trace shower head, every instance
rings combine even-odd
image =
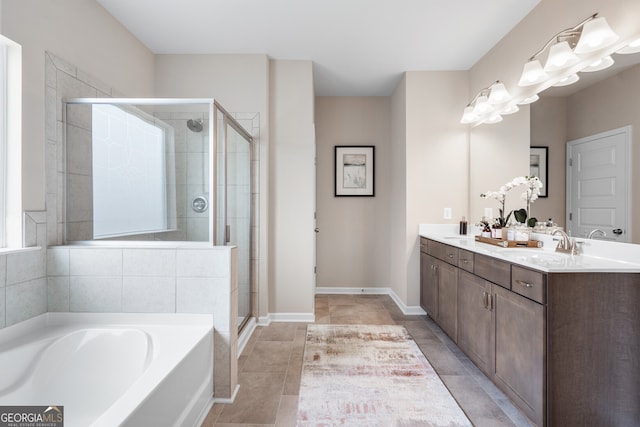
[[[203,120],[199,118],[197,119],[189,119],[187,122],[187,126],[191,131],[196,132],[201,132],[203,129]]]

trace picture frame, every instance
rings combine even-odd
[[[544,186],[540,190],[539,198],[544,198],[548,197],[548,147],[544,146],[530,146],[530,176],[537,176]]]
[[[334,192],[335,197],[375,197],[375,146],[334,146],[334,153],[335,179]]]

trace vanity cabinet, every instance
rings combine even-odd
[[[427,313],[445,332],[455,343],[457,339],[457,332],[458,318],[457,314],[458,294],[458,249],[433,241],[421,242],[421,279],[420,298],[421,306]]]
[[[429,241],[420,246],[425,249],[421,254],[425,275],[422,279],[424,286],[425,308],[434,320],[456,342],[463,352],[535,422],[541,426],[544,418],[544,337],[545,311],[543,306],[545,281],[544,274],[515,266],[497,259],[457,248],[448,247],[440,242]],[[436,304],[430,313],[428,307],[432,304]]]
[[[453,312],[457,317],[456,330],[457,344],[480,369],[539,427],[640,427],[640,273],[606,272],[542,272],[486,255],[422,238],[422,256],[441,274],[433,276],[431,299],[437,310],[433,318],[451,336]],[[456,302],[451,301],[449,293],[451,283],[457,290]]]
[[[461,271],[458,284],[458,345],[465,354],[517,404],[537,425],[542,425],[543,416],[544,368],[544,307],[540,304],[466,271]]]

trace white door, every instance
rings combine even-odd
[[[631,165],[630,158],[631,136],[631,126],[620,128],[572,141],[567,142],[567,229],[570,235],[577,237],[586,237],[595,229],[602,230],[607,236],[596,234],[597,238],[621,242],[630,242],[631,231],[629,222],[630,214],[630,185]]]

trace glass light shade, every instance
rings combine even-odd
[[[581,71],[586,72],[593,72],[602,70],[607,68],[614,64],[614,61],[611,56],[607,56],[595,61],[588,66],[582,69]]]
[[[575,83],[579,80],[579,76],[576,73],[566,76],[554,84],[552,85],[556,87],[567,86],[571,84]]]
[[[519,107],[515,104],[509,106],[500,112],[500,114],[505,115],[513,114],[519,111]]]
[[[574,50],[575,54],[583,54],[592,52],[603,48],[609,46],[618,40],[619,36],[610,28],[605,18],[603,17],[598,17],[584,24],[580,38]]]
[[[538,60],[532,60],[525,63],[521,77],[519,81],[519,86],[528,86],[540,83],[546,80],[548,76],[542,67]]]
[[[489,104],[487,95],[481,95],[476,99],[473,113],[477,116],[485,115],[493,111],[493,106]]]
[[[553,71],[568,67],[577,63],[580,59],[571,49],[567,41],[562,41],[551,46],[544,69],[547,72]]]
[[[488,100],[489,104],[500,104],[508,101],[512,98],[510,94],[503,83],[499,81],[495,83],[490,87],[490,94]]]
[[[640,37],[630,42],[626,47],[622,48],[615,53],[624,54],[629,54],[636,53],[640,52]]]
[[[536,94],[533,95],[528,97],[519,102],[520,105],[523,105],[530,104],[538,100],[539,98],[540,97]]]
[[[477,116],[474,113],[474,107],[473,107],[469,105],[464,109],[463,115],[460,121],[461,124],[468,124],[473,122],[477,120]]]
[[[484,121],[484,123],[489,124],[493,124],[501,122],[503,119],[501,115],[499,114],[492,114],[489,118]]]

